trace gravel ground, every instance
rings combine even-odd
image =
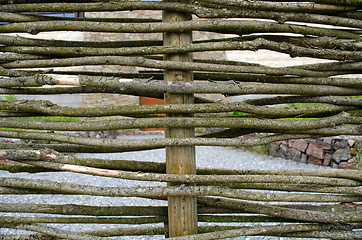
[[[236,169],[267,169],[271,170],[286,169],[322,169],[319,166],[302,164],[297,162],[289,161],[279,158],[272,158],[267,156],[257,155],[253,153],[240,150],[221,147],[196,147],[197,167],[227,168]],[[166,201],[153,200],[138,198],[121,198],[69,195],[65,197],[61,195],[0,195],[0,203],[23,203],[46,204],[79,204],[99,206],[114,206],[118,205],[139,206],[144,206],[155,205],[166,206]],[[143,185],[164,186],[164,183],[154,183],[106,178],[79,174],[62,172],[50,173],[39,173],[35,174],[23,173],[12,174],[5,171],[0,171],[0,177],[17,177],[24,178],[41,179],[98,186],[110,186],[129,187]],[[99,154],[76,154],[80,157],[90,157],[112,159],[125,159],[161,162],[165,160],[165,152],[163,148],[158,150],[151,150],[125,153]],[[87,229],[106,228],[106,225],[98,224],[87,225],[83,224],[69,224],[65,225],[49,224],[51,226],[72,230]],[[156,236],[140,236],[138,237],[120,237],[116,239],[160,239]],[[257,237],[242,237],[234,239],[293,239],[291,238]],[[1,215],[10,216],[43,216],[39,214],[18,214],[0,213]],[[164,137],[159,135],[123,137],[122,138],[126,139],[158,137]],[[0,234],[14,234],[13,230],[5,229],[0,229]],[[119,227],[123,225],[114,225],[114,227]]]

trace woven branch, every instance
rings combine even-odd
[[[192,8],[185,4],[173,5],[168,3],[152,2],[140,3],[136,1],[125,2],[123,1],[114,1],[110,3],[100,2],[102,3],[76,3],[77,1],[74,3],[57,3],[49,4],[51,3],[33,4],[14,4],[4,5],[1,9],[2,11],[17,12],[31,11],[40,12],[69,12],[92,11],[104,11],[137,10],[164,10],[185,12],[189,13],[193,13]],[[203,2],[215,3],[219,5],[218,8],[220,8],[220,4],[222,4],[223,8],[229,8],[227,5],[241,7],[245,9],[266,10],[273,10],[277,9],[284,12],[309,12],[325,13],[343,11],[343,12],[355,10],[358,8],[347,6],[338,6],[310,3],[284,3],[262,2],[254,3],[235,1],[226,1],[218,2],[214,0],[204,0]],[[190,5],[196,7],[198,5]],[[96,0],[91,2],[97,2]]]
[[[82,75],[65,77],[57,75],[48,74],[46,75],[39,75],[23,77],[0,79],[0,87],[10,88],[11,87],[38,87],[46,85],[60,85],[81,86],[99,90],[103,89],[115,89],[119,93],[138,95],[146,94],[150,92],[161,95],[165,93],[193,94],[196,93],[218,93],[226,95],[261,94],[287,94],[310,95],[358,95],[362,94],[362,86],[360,78],[337,78],[335,81],[333,77],[328,79],[322,78],[301,78],[300,81],[319,81],[319,85],[293,84],[289,84],[285,83],[281,84],[257,83],[240,83],[235,81],[219,82],[194,82],[190,83],[182,82],[166,82],[162,80],[138,79],[126,80],[110,77],[104,77],[88,76]],[[327,86],[322,83],[330,81],[339,82],[340,85],[347,85],[352,86],[349,88],[340,87],[334,86]],[[286,78],[285,82],[290,82]]]
[[[303,26],[291,24],[279,24],[270,22],[254,21],[226,20],[195,20],[191,21],[170,23],[130,23],[126,24],[122,23],[114,23],[102,22],[96,23],[88,21],[80,21],[76,22],[72,21],[44,21],[40,22],[3,24],[0,27],[0,33],[21,32],[35,34],[46,31],[77,31],[106,32],[129,33],[133,32],[142,33],[173,32],[177,31],[181,32],[190,31],[209,31],[227,34],[237,34],[241,35],[253,33],[263,33],[267,32],[272,33],[294,33],[306,35],[325,36],[342,38],[343,39],[360,39],[361,35],[346,31],[315,27]]]
[[[144,150],[162,148],[166,146],[189,146],[193,145],[202,146],[244,146],[248,147],[262,145],[278,141],[294,139],[310,138],[321,137],[318,135],[294,134],[278,134],[262,137],[254,137],[246,139],[225,139],[215,138],[211,139],[203,138],[178,138],[142,140],[125,140],[99,139],[79,137],[63,134],[50,133],[26,131],[13,131],[9,130],[7,131],[0,131],[0,136],[9,138],[30,139],[55,141],[91,147],[97,149],[96,152],[105,152],[130,151]],[[99,149],[103,147],[103,151]],[[334,131],[330,133],[333,135]]]
[[[343,112],[334,116],[324,118],[307,120],[278,120],[234,117],[230,118],[208,117],[188,117],[180,118],[174,117],[152,118],[130,119],[111,120],[83,121],[70,122],[66,121],[49,121],[43,120],[15,119],[9,122],[7,118],[0,118],[0,127],[10,128],[31,129],[47,130],[70,131],[96,131],[107,130],[128,129],[158,127],[222,127],[235,128],[254,129],[280,131],[287,131],[291,129],[296,130],[306,130],[333,127],[343,124],[361,124],[362,118],[358,117],[353,117],[346,113]]]
[[[346,106],[326,105],[292,108],[293,107],[274,108],[251,105],[244,102],[236,103],[195,104],[191,105],[187,104],[181,105],[170,105],[172,104],[156,105],[124,106],[104,107],[82,108],[63,107],[52,103],[48,101],[31,101],[0,101],[0,110],[8,110],[6,115],[2,116],[12,116],[11,114],[19,114],[54,116],[88,117],[115,116],[115,115],[132,116],[138,116],[151,114],[168,113],[208,113],[235,112],[233,111],[248,113],[260,116],[273,118],[274,117],[291,117],[326,116],[328,113],[332,115],[339,112],[360,109],[356,107]],[[12,111],[16,109],[16,113],[8,111]]]
[[[117,170],[126,170],[148,172],[156,172],[165,173],[165,164],[156,162],[125,160],[113,160],[94,158],[80,158],[70,155],[66,155],[49,149],[41,150],[23,149],[15,148],[15,150],[1,151],[0,159],[21,160],[40,160],[47,161],[51,160],[60,163],[96,167]],[[347,170],[343,171],[330,169],[326,170],[247,170],[227,169],[205,168],[197,168],[197,175],[236,175],[234,174],[243,175],[269,175],[302,176],[329,177],[336,178],[343,178],[362,181],[362,177],[359,173],[359,171],[353,170]]]
[[[330,73],[326,72],[318,72],[318,71],[284,67],[285,68],[278,68],[255,66],[236,66],[202,63],[193,63],[173,61],[165,61],[148,59],[141,57],[130,57],[108,56],[99,57],[95,56],[86,57],[42,60],[26,60],[1,64],[2,67],[7,68],[33,68],[38,67],[38,68],[61,67],[73,66],[96,65],[114,65],[135,66],[159,69],[195,71],[219,72],[242,73],[249,73],[273,75],[284,75],[307,76],[321,77],[330,76]],[[332,76],[337,74],[332,72]]]
[[[204,43],[176,46],[159,47],[155,46],[145,47],[121,48],[101,48],[79,47],[25,47],[21,46],[13,47],[0,47],[1,52],[12,52],[16,53],[48,56],[50,54],[54,56],[64,57],[75,56],[129,56],[142,55],[165,54],[197,52],[212,51],[241,50],[250,50],[255,51],[259,49],[266,49],[289,54],[292,57],[310,57],[335,60],[344,60],[362,61],[362,54],[357,51],[346,51],[326,49],[314,49],[296,46],[285,42],[281,43],[259,38],[252,41],[241,42],[235,41],[226,42]]]

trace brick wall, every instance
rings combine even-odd
[[[325,137],[327,138],[309,139],[303,139],[284,141],[277,142],[273,144],[274,151],[271,153],[275,156],[299,162],[336,168],[342,168],[353,169],[357,168],[358,148],[362,142],[362,138],[354,137]]]

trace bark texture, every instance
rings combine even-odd
[[[0,100],[0,137],[5,138],[0,141],[0,170],[16,173],[48,173],[62,171],[128,180],[163,182],[164,186],[114,187],[95,186],[36,179],[20,178],[16,175],[0,178],[0,194],[14,195],[55,194],[157,199],[168,203],[168,207],[150,206],[102,206],[71,204],[0,203],[0,212],[8,214],[0,218],[0,227],[35,232],[1,236],[2,239],[104,239],[117,236],[162,235],[171,239],[219,239],[243,236],[262,236],[347,239],[361,239],[362,217],[362,175],[360,170],[255,170],[196,168],[195,146],[251,147],[285,140],[324,137],[340,135],[362,136],[362,17],[360,0],[275,1],[204,0],[194,1],[49,0],[0,0],[0,95],[116,94],[165,99],[165,104],[149,105],[122,105],[118,103],[97,107],[69,107],[42,100],[11,100],[12,96]],[[292,58],[317,60],[309,64],[287,65],[276,67],[252,62],[246,58],[233,61],[214,58],[214,53],[227,51],[255,52],[270,51],[274,54],[286,54]],[[147,150],[165,147],[167,158],[160,162],[75,157],[73,153],[108,153]],[[87,137],[91,131],[122,131],[141,128],[166,128],[166,138],[128,140]],[[50,39],[42,36],[64,31],[106,37],[102,40],[80,40]],[[61,224],[109,224],[109,228],[85,231],[70,231],[48,225],[52,223]],[[257,95],[268,95],[233,103],[226,100],[230,96]],[[43,13],[63,13],[84,12],[75,18],[43,15]],[[212,132],[195,134],[195,128],[218,129]],[[199,94],[218,94],[223,100],[214,100]],[[208,39],[196,39],[198,33],[215,36]],[[163,11],[163,18],[147,14]],[[125,39],[129,36],[142,36],[146,39]],[[111,227],[113,224],[127,224],[127,227]],[[18,33],[36,34],[36,38],[22,35]],[[163,40],[156,38],[156,34],[163,34]],[[143,224],[163,224],[156,227]],[[280,223],[273,226],[265,223]],[[275,61],[273,54],[270,61]]]

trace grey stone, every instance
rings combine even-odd
[[[307,161],[308,155],[306,154],[302,154],[301,156],[301,160],[299,160],[303,163],[307,163]]]
[[[324,137],[326,138],[322,138],[322,141],[326,143],[331,144],[332,140],[332,137]]]
[[[350,151],[349,147],[344,147],[346,148],[342,148],[338,150],[334,153],[332,157],[335,161],[335,162],[339,163],[343,160],[349,160],[351,158]]]
[[[289,148],[288,151],[288,158],[294,161],[298,161],[299,162],[301,158],[301,152],[298,150],[294,148]]]
[[[348,141],[344,139],[340,141],[340,148],[343,149],[349,146]]]
[[[283,144],[281,144],[280,147],[280,151],[286,155],[288,154],[288,150],[286,146]]]

